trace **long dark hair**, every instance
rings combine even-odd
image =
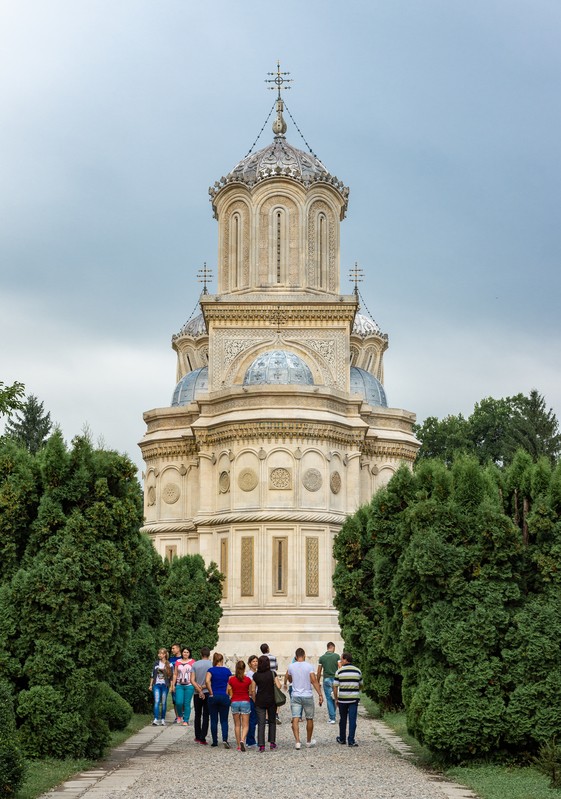
[[[261,655],[258,660],[258,672],[270,671],[270,658],[266,655]]]

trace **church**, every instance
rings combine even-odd
[[[346,518],[387,482],[402,462],[412,466],[419,444],[413,434],[414,413],[389,406],[384,385],[383,358],[389,339],[372,319],[359,312],[358,293],[342,294],[340,284],[340,227],[347,211],[349,190],[312,154],[288,143],[281,90],[285,81],[279,67],[274,82],[278,88],[272,143],[242,159],[209,190],[218,229],[217,292],[200,295],[200,314],[187,321],[171,341],[177,356],[176,385],[170,405],[145,412],[146,433],[140,443],[144,464],[144,529],[163,558],[199,553],[207,563],[216,562],[224,576],[219,649],[229,657],[246,657],[265,640],[283,663],[301,645],[311,657],[323,653],[327,640],[341,643],[332,585],[334,539]]]

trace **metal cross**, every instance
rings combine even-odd
[[[197,275],[197,281],[203,283],[203,294],[208,294],[207,284],[213,277],[211,268],[207,268],[206,262],[204,262],[203,268],[199,269]]]
[[[280,61],[277,61],[277,72],[268,72],[267,74],[274,77],[271,79],[266,79],[265,82],[269,83],[273,83],[276,85],[267,87],[272,90],[278,89],[278,99],[282,98],[281,97],[281,89],[290,89],[291,87],[283,84],[285,84],[293,82],[293,80],[282,76],[290,75],[290,72],[280,72]]]
[[[355,296],[358,296],[358,283],[363,281],[363,269],[358,267],[358,262],[355,262],[354,268],[349,269],[349,276],[350,280],[354,282],[354,292]]]

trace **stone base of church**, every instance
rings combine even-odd
[[[260,645],[265,642],[269,645],[271,653],[277,657],[281,674],[293,659],[296,648],[301,647],[305,650],[307,658],[316,663],[319,656],[325,652],[327,641],[335,642],[337,652],[342,652],[342,642],[337,612],[334,608],[302,610],[304,609],[287,609],[225,609],[220,625],[219,640],[215,648],[224,654],[228,667],[232,667],[238,659],[247,660],[251,654],[261,655]]]

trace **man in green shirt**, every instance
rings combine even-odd
[[[317,678],[319,683],[323,671],[323,685],[326,698],[330,724],[336,724],[336,706],[333,697],[333,681],[336,672],[339,667],[340,656],[335,651],[335,644],[332,642],[327,642],[327,650],[319,659],[319,663],[317,671]]]

